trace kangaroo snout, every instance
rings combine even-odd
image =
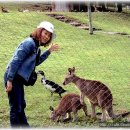
[[[65,85],[65,82],[61,83],[64,85]]]
[[[66,84],[67,86],[67,82],[63,81],[65,82],[61,83],[65,86]]]

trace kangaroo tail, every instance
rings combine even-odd
[[[130,110],[129,112],[126,112],[116,115],[116,118],[123,118],[130,114]]]

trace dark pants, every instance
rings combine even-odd
[[[26,116],[24,110],[26,106],[26,103],[24,97],[24,87],[23,83],[20,82],[17,76],[15,79],[14,77],[13,83],[13,87],[12,92],[11,90],[8,94],[9,103],[10,107],[10,123],[11,127],[29,127],[29,124],[28,124]],[[7,77],[7,73],[5,73],[4,78],[5,82],[5,86],[6,86],[7,80],[6,81]]]

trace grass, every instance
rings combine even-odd
[[[114,101],[114,113],[120,113],[124,111],[130,111],[129,85],[129,81],[130,73],[129,75],[130,58],[129,60],[130,50],[129,39],[127,36],[115,35],[111,35],[105,34],[101,32],[94,32],[94,35],[89,35],[87,31],[80,29],[74,27],[49,17],[43,13],[30,12],[28,13],[20,13],[15,11],[7,14],[0,13],[0,35],[1,39],[0,48],[0,87],[0,127],[9,127],[9,109],[7,96],[4,87],[3,75],[7,64],[12,56],[14,51],[19,43],[33,31],[39,22],[46,20],[52,22],[55,26],[57,37],[54,42],[59,44],[61,48],[59,52],[54,52],[44,63],[37,67],[37,70],[42,70],[46,73],[46,78],[56,82],[61,85],[63,81],[68,68],[75,66],[77,75],[84,78],[89,79],[99,80],[106,84],[111,90],[113,95]],[[79,122],[74,123],[70,122],[66,123],[55,123],[48,118],[50,113],[49,108],[50,105],[54,106],[54,107],[58,105],[59,99],[58,95],[54,94],[52,98],[49,92],[41,85],[39,76],[36,84],[32,87],[25,87],[25,96],[27,104],[26,111],[27,116],[29,122],[32,127],[53,127],[57,128],[70,127],[74,128],[89,127],[99,127],[99,123],[87,117],[85,117],[83,112],[79,110]],[[100,28],[104,31],[110,31],[130,33],[129,26],[130,28],[130,17],[128,17],[122,13],[93,13],[93,26],[99,28]],[[82,22],[88,22],[88,20],[85,13],[64,13],[64,15],[75,18]],[[79,90],[75,88],[72,83],[64,88],[68,90],[68,93],[72,92],[79,93]],[[86,100],[88,107],[89,113],[91,112],[90,103]],[[121,120],[122,123],[126,118]],[[42,47],[42,51],[46,50]],[[99,107],[96,111],[100,111]]]

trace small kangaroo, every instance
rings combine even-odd
[[[9,11],[3,7],[1,7],[1,11],[4,13],[9,13]]]
[[[57,108],[54,110],[53,107],[50,106],[50,110],[52,111],[51,114],[50,118],[55,121],[59,121],[63,122],[64,121],[64,117],[65,119],[66,117],[67,112],[69,116],[68,119],[71,119],[71,111],[73,114],[73,120],[72,120],[73,122],[78,120],[77,113],[77,111],[81,109],[82,108],[86,116],[87,116],[87,107],[85,103],[82,105],[80,102],[80,96],[76,94],[72,93],[71,94],[67,94],[61,98],[63,99],[60,100],[60,102]]]
[[[106,121],[107,114],[106,116],[107,112],[112,119],[116,118],[116,117],[113,112],[112,102],[113,98],[111,92],[107,86],[99,81],[91,80],[84,79],[79,77],[75,75],[75,67],[71,68],[68,68],[68,72],[69,72],[65,78],[64,83],[63,81],[63,85],[66,85],[72,82],[73,83],[78,87],[81,93],[80,97],[80,101],[82,105],[84,102],[84,97],[86,96],[89,100],[91,104],[92,110],[92,111],[91,117],[93,118],[97,118],[96,117],[95,107],[98,106],[101,108],[102,112],[101,122],[102,121]]]

